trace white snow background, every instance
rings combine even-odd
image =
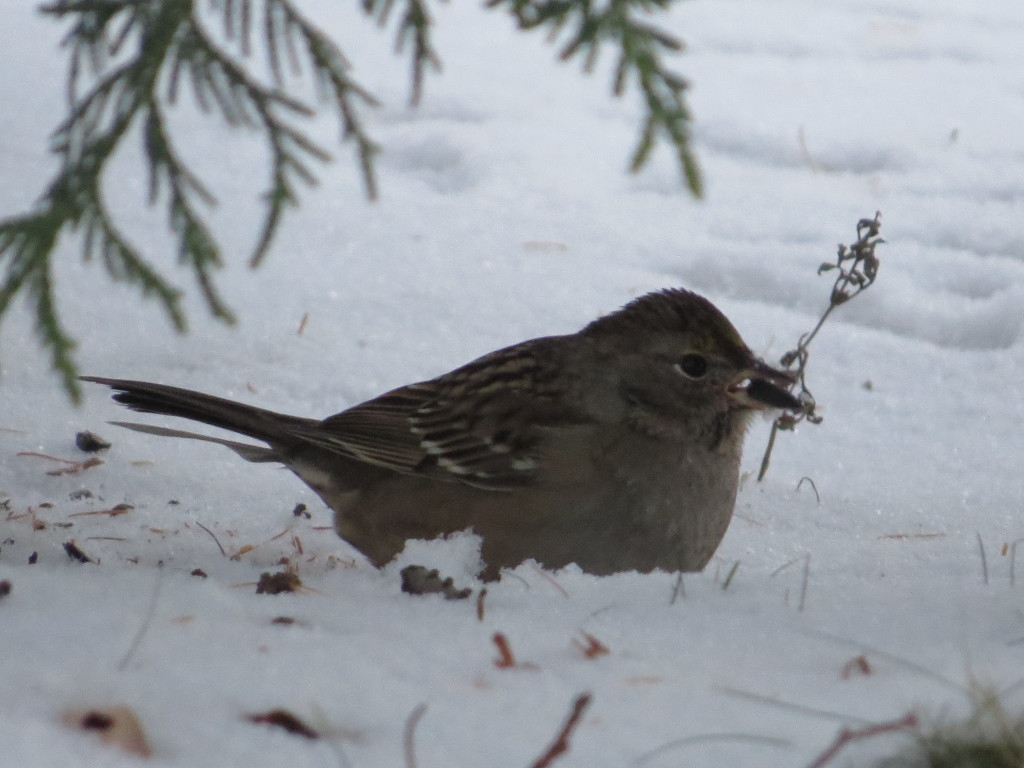
[[[1012,583],[1012,543],[1024,536],[1024,6],[1015,0],[695,1],[680,4],[664,22],[688,44],[671,66],[692,81],[695,146],[707,179],[706,201],[689,200],[667,148],[637,177],[624,173],[638,130],[639,96],[609,97],[610,50],[593,77],[558,62],[542,35],[519,35],[507,16],[467,3],[432,4],[444,73],[429,76],[421,108],[408,109],[408,60],[392,55],[393,40],[342,2],[312,1],[304,6],[350,55],[358,79],[384,101],[367,119],[380,145],[380,202],[367,203],[347,145],[290,214],[263,269],[244,266],[256,233],[254,190],[266,186],[265,157],[255,135],[224,135],[216,122],[177,111],[182,147],[220,200],[213,220],[228,249],[218,283],[241,322],[228,328],[210,319],[192,290],[189,336],[174,337],[160,309],[123,285],[111,289],[98,263],[82,264],[74,242],[62,243],[56,281],[84,373],[182,385],[303,416],[327,416],[401,384],[435,376],[488,351],[531,337],[567,332],[649,290],[681,285],[707,295],[732,319],[751,347],[773,362],[813,325],[825,305],[832,278],[815,272],[864,216],[883,211],[882,273],[873,289],[836,312],[812,347],[809,381],[826,421],[781,436],[766,481],[744,480],[731,529],[707,571],[685,577],[685,594],[672,603],[674,574],[586,576],[573,567],[548,575],[527,564],[488,588],[482,622],[474,601],[408,596],[398,589],[401,565],[428,564],[474,588],[472,540],[412,544],[397,562],[378,573],[330,530],[330,512],[290,472],[245,462],[217,446],[130,433],[104,423],[130,415],[91,384],[82,408],[71,408],[39,352],[24,302],[5,320],[2,330],[0,574],[13,588],[0,602],[0,764],[21,767],[135,765],[139,759],[60,724],[65,709],[126,705],[137,714],[160,766],[402,766],[407,717],[426,703],[413,740],[419,767],[528,767],[553,740],[577,694],[594,696],[559,766],[806,766],[841,730],[917,712],[925,719],[968,714],[972,679],[1005,691],[1010,710],[1024,709],[1024,577]],[[65,60],[56,47],[64,30],[26,2],[8,4],[0,31],[0,213],[28,210],[56,166],[44,138],[62,114]],[[161,213],[136,208],[146,177],[130,152],[106,186],[132,234],[190,292],[191,275],[174,264]],[[18,454],[29,450],[79,460],[73,434],[88,427],[114,442],[101,465],[77,475],[51,476],[55,463]],[[850,744],[829,764],[863,766],[911,741],[896,733]],[[256,595],[254,582],[285,556],[298,568],[305,589],[289,595]],[[285,708],[325,734],[311,741],[244,718]],[[769,432],[764,420],[748,436],[744,471],[755,471]],[[521,668],[497,668],[494,633],[505,634]],[[73,563],[61,546],[72,537],[98,564]],[[610,651],[590,659],[578,648],[587,632]],[[311,127],[327,143],[337,135],[326,118]],[[122,516],[81,514],[132,504]],[[298,502],[308,504],[311,519],[292,516]]]

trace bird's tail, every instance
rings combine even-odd
[[[191,390],[146,382],[85,376],[81,380],[107,385],[118,392],[112,398],[135,411],[180,417],[221,428],[265,442],[269,447],[257,446],[194,433],[128,422],[113,422],[117,425],[152,434],[201,440],[225,445],[248,461],[283,461],[282,451],[295,442],[291,429],[312,426],[316,421],[282,414]]]

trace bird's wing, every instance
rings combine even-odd
[[[521,345],[489,355],[433,380],[402,387],[326,419],[302,436],[326,448],[372,464],[408,474],[420,474],[495,490],[509,490],[529,484],[535,479],[538,463],[542,458],[545,429],[583,421],[582,415],[567,412],[551,382],[545,379],[533,355],[520,353]]]
[[[338,451],[358,460],[406,473],[417,472],[427,455],[421,444],[420,436],[412,431],[411,417],[435,396],[430,381],[400,388],[327,418],[311,429],[307,437],[330,449]]]

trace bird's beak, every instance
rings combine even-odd
[[[761,409],[771,408],[798,411],[803,409],[802,402],[787,390],[797,381],[793,374],[772,367],[757,359],[754,364],[735,379],[728,389],[730,395],[748,408]]]

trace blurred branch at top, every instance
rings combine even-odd
[[[332,159],[327,149],[311,139],[303,126],[320,109],[336,116],[342,144],[349,146],[368,199],[378,195],[374,161],[379,149],[367,131],[366,113],[379,102],[352,77],[353,66],[332,39],[301,13],[293,0],[189,0],[59,0],[40,9],[69,27],[63,43],[68,56],[67,113],[50,138],[60,166],[30,211],[0,220],[0,321],[17,295],[25,295],[34,311],[37,334],[71,399],[79,400],[73,338],[61,320],[54,290],[54,251],[61,238],[73,233],[85,259],[100,261],[112,279],[133,282],[145,296],[155,297],[178,332],[187,328],[179,289],[169,282],[142,248],[127,236],[102,192],[111,162],[130,139],[140,138],[147,179],[144,205],[164,208],[178,261],[190,269],[212,315],[228,323],[235,319],[215,287],[214,272],[222,263],[222,247],[209,226],[209,210],[217,202],[183,152],[187,137],[175,137],[168,115],[185,98],[232,129],[245,128],[261,137],[268,151],[267,185],[261,190],[258,233],[248,259],[254,267],[267,256],[286,210],[298,204],[300,188],[316,185],[318,167]],[[507,6],[523,29],[575,27],[571,43],[560,52],[563,60],[583,56],[588,70],[603,42],[621,48],[613,91],[617,96],[635,79],[646,103],[645,123],[630,165],[634,171],[646,164],[658,135],[665,134],[673,144],[692,194],[700,194],[700,175],[688,145],[688,114],[682,99],[685,81],[665,69],[660,56],[680,49],[680,42],[634,15],[667,8],[673,0],[613,0],[603,11],[595,11],[588,0],[557,2],[491,1],[490,6]],[[426,0],[361,0],[361,12],[381,26],[396,28],[395,51],[410,58],[410,105],[416,105],[423,95],[427,70],[440,70],[441,60],[432,40],[433,19]],[[304,77],[315,85],[317,99],[311,104],[293,94]],[[265,75],[254,74],[255,49],[266,57]]]

